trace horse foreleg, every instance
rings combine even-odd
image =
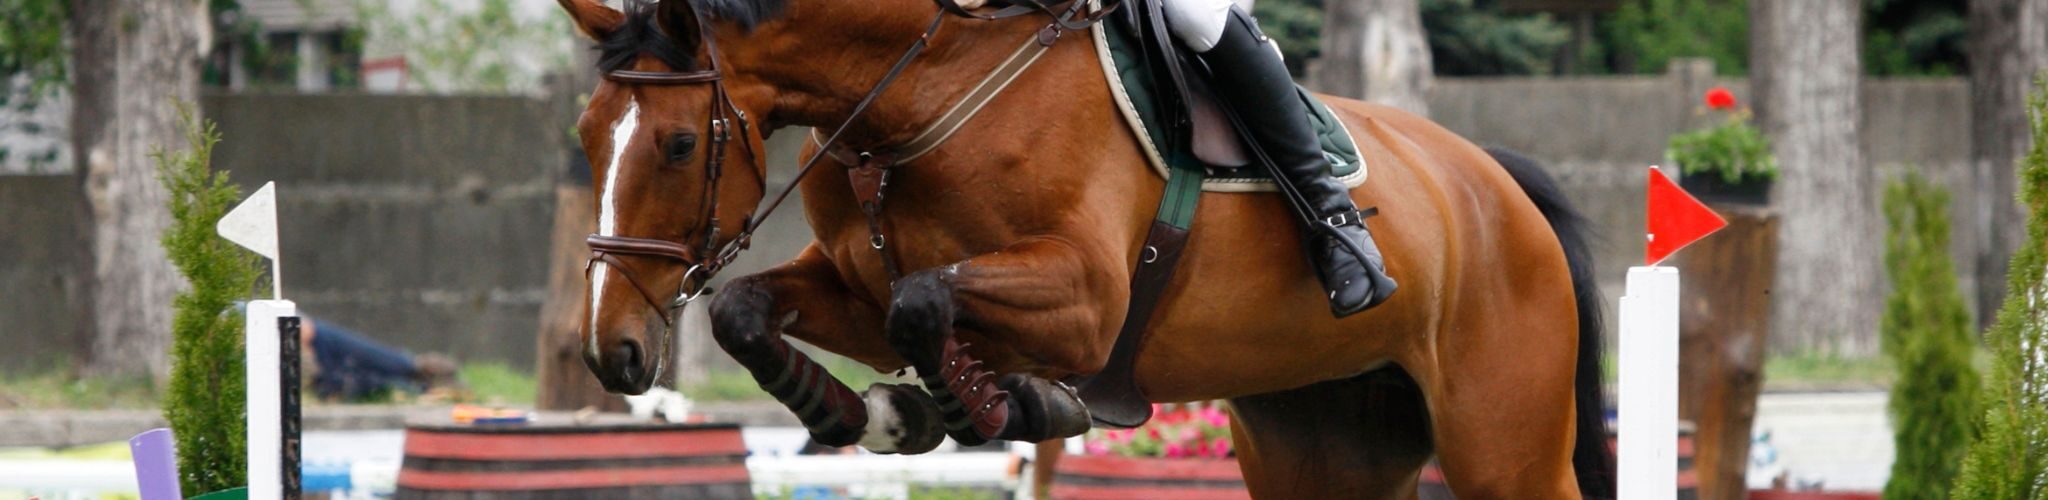
[[[935,448],[943,439],[937,405],[930,397],[911,385],[877,384],[869,388],[863,398],[782,337],[784,331],[831,350],[871,363],[893,361],[893,353],[876,340],[880,339],[881,310],[851,296],[828,263],[813,247],[788,263],[768,271],[734,280],[714,297],[711,311],[713,334],[719,345],[752,374],[757,383],[796,415],[817,443],[832,446],[860,445],[878,453],[921,453]]]
[[[1101,367],[1108,352],[1097,333],[1103,331],[1102,312],[1096,305],[1117,301],[1096,300],[1101,288],[1092,282],[1082,255],[1070,244],[1048,239],[1034,239],[962,262],[909,274],[895,284],[887,322],[890,344],[917,372],[944,412],[947,431],[957,441],[970,446],[993,439],[1035,441],[1063,438],[1084,433],[1089,425],[1087,413],[1073,389],[1060,383],[1019,373],[999,377],[967,351],[968,346],[953,335],[957,325],[968,325],[1037,362],[1072,372],[1091,372]]]

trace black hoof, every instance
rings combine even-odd
[[[997,386],[1011,393],[1012,412],[1010,422],[999,435],[999,439],[1032,442],[1066,438],[1082,434],[1089,430],[1091,419],[1087,409],[1074,389],[1063,383],[1013,372],[998,379]]]
[[[939,407],[931,397],[916,386],[907,384],[873,384],[862,397],[868,408],[868,425],[860,441],[862,447],[879,454],[921,454],[931,451],[941,444],[946,436]]]

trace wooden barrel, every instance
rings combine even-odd
[[[1697,500],[1699,496],[1699,479],[1695,472],[1694,460],[1695,452],[1694,438],[1687,425],[1682,425],[1677,445],[1678,462],[1677,483],[1677,499],[1682,500]],[[1433,460],[1423,471],[1418,491],[1420,499],[1429,500],[1446,500],[1456,498],[1445,484],[1444,475]],[[1615,440],[1610,434],[1609,443],[1610,450],[1616,446]]]
[[[1164,458],[1134,458],[1102,456],[1066,455],[1058,458],[1050,498],[1057,500],[1120,500],[1138,498],[1169,498],[1179,500],[1250,499],[1236,459]]]
[[[477,425],[442,423],[409,425],[406,431],[403,462],[397,481],[397,499],[665,499],[671,498],[752,499],[750,478],[745,465],[746,450],[737,424],[665,424],[627,423],[573,424],[562,418],[517,425]]]

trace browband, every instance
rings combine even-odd
[[[722,78],[719,72],[715,69],[683,73],[622,70],[607,72],[605,78],[616,82],[629,83],[663,85],[672,85],[714,82]]]

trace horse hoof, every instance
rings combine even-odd
[[[1013,373],[1000,378],[997,385],[1010,393],[1021,415],[1013,413],[1012,424],[1005,429],[1003,439],[1034,442],[1071,437],[1088,432],[1092,421],[1087,409],[1074,389],[1066,384],[1028,375]]]
[[[866,405],[869,419],[859,444],[870,451],[880,454],[921,454],[931,451],[943,442],[945,435],[939,408],[931,396],[915,386],[907,384],[874,384],[865,392],[863,399]]]

